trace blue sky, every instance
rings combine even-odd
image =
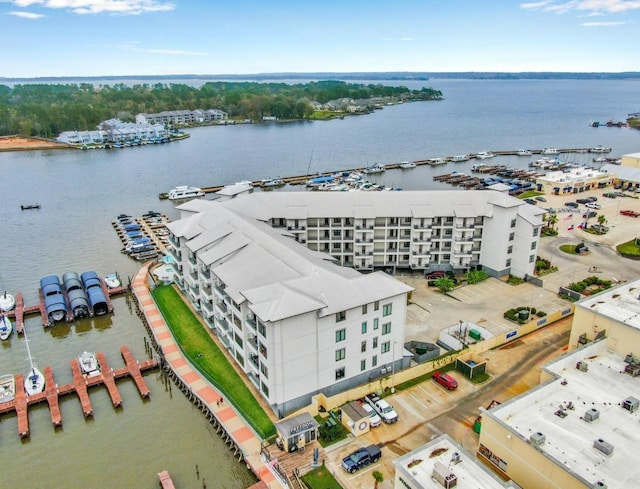
[[[640,0],[556,0],[525,2],[494,0],[326,0],[322,1],[260,0],[0,0],[0,77],[93,76],[193,74],[243,74],[281,72],[480,71],[594,71],[615,72],[640,70],[637,40],[640,24]]]

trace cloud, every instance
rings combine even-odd
[[[581,24],[582,26],[587,27],[612,27],[626,24],[626,22],[617,22],[611,21],[609,22],[586,22]]]
[[[10,3],[22,8],[34,6],[51,9],[66,9],[77,14],[99,14],[103,13],[125,15],[137,15],[152,12],[170,11],[175,9],[175,4],[162,0],[0,0],[5,2]]]
[[[10,15],[27,19],[38,19],[44,17],[44,16],[45,15],[28,12],[22,11],[12,11],[7,13]]]
[[[127,41],[119,43],[118,46],[121,49],[129,51],[146,53],[153,54],[160,54],[176,56],[207,56],[210,54],[206,52],[191,51],[175,49],[169,49],[147,48],[138,47],[140,43],[137,41]]]
[[[629,11],[640,10],[640,0],[570,0],[566,1],[544,0],[543,1],[528,3],[523,3],[518,6],[522,9],[529,10],[537,10],[558,13],[565,13],[573,11],[584,13],[589,16],[598,15],[623,13]]]

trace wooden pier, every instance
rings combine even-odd
[[[20,374],[15,375],[16,394],[13,400],[0,405],[0,414],[16,411],[19,437],[25,438],[29,436],[28,408],[32,405],[46,401],[49,407],[53,427],[62,426],[62,418],[59,403],[59,397],[69,394],[74,393],[79,397],[84,417],[92,417],[94,413],[87,388],[103,384],[107,387],[113,406],[117,408],[122,406],[122,398],[115,381],[120,378],[127,377],[132,377],[142,398],[150,397],[150,391],[143,377],[141,372],[158,367],[158,362],[155,358],[140,363],[135,359],[127,346],[123,345],[120,350],[126,366],[115,370],[109,366],[105,354],[101,352],[96,354],[101,370],[99,374],[92,376],[87,376],[82,373],[77,359],[71,360],[71,368],[73,375],[73,382],[60,386],[56,385],[51,367],[45,367],[44,371],[46,386],[44,391],[29,397],[24,390],[24,377]]]

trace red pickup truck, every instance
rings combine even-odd
[[[639,217],[640,215],[640,213],[632,210],[622,210],[621,209],[620,214],[627,216],[634,217]]]

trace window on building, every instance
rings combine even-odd
[[[259,344],[259,348],[258,348],[260,353],[265,359],[268,358],[267,353],[267,349],[260,341]]]
[[[336,250],[340,250],[341,248],[341,243],[337,242],[336,242],[332,244],[332,249],[333,247],[334,251]]]
[[[340,322],[346,320],[346,311],[343,311],[336,313],[336,322]]]
[[[262,362],[260,362],[260,369],[261,373],[266,377],[264,378],[268,378],[268,367]]]
[[[385,335],[391,333],[391,324],[390,322],[388,323],[384,323],[382,326],[382,335]]]
[[[346,357],[346,349],[344,348],[342,348],[335,351],[335,360],[338,361],[344,360]]]
[[[337,380],[341,379],[345,377],[345,367],[340,367],[342,368],[336,369],[335,374],[335,379]]]
[[[374,337],[373,340],[373,347],[374,349],[378,347],[378,337]]]
[[[341,329],[336,331],[336,342],[338,342],[342,341],[346,339],[346,329]]]
[[[381,344],[381,353],[386,353],[390,351],[390,341],[388,341]]]
[[[507,259],[506,262],[505,267],[507,267],[507,268],[511,266],[511,259]]]
[[[511,245],[509,246],[508,247],[507,253],[509,254],[512,254],[513,250],[513,246]]]
[[[239,334],[234,332],[234,339],[237,345],[241,348],[243,348],[243,340]]]
[[[332,234],[333,234],[334,237],[340,237],[341,235],[341,230],[339,229],[334,229]]]
[[[510,225],[511,228],[515,228],[516,226],[517,219],[516,221],[516,219],[512,219]]]
[[[257,324],[258,328],[258,332],[264,337],[266,338],[266,328],[265,324],[260,321]]]
[[[374,318],[373,323],[373,329],[376,330],[378,329],[379,325],[379,318]]]
[[[454,217],[450,216],[447,216],[445,222],[449,224],[450,224],[454,222]]]
[[[531,250],[535,250],[537,246],[537,242],[532,242],[531,245]]]
[[[390,303],[383,306],[383,316],[387,316],[392,314],[392,304]]]
[[[333,223],[336,224],[341,224],[341,218],[333,218]]]
[[[366,334],[367,332],[367,323],[365,320],[361,325],[361,332],[362,334]]]
[[[269,397],[269,389],[268,387],[265,383],[261,382],[261,389],[263,393],[264,393],[267,398]]]
[[[362,307],[362,313],[363,315],[367,314],[368,304],[364,304]]]
[[[374,302],[374,311],[378,311],[379,309],[379,301],[375,301],[377,302]]]
[[[535,255],[530,255],[529,259],[529,263],[533,263],[535,260]]]
[[[366,369],[366,361],[364,358],[362,361],[361,359],[361,363],[360,367],[361,371],[367,370]]]
[[[513,241],[515,237],[515,234],[514,233],[510,233],[509,236],[509,241]]]
[[[534,228],[532,234],[533,237],[537,237],[539,233],[539,228]]]
[[[361,344],[361,352],[366,352],[366,347],[367,343],[366,341],[362,341]]]
[[[372,367],[376,367],[377,365],[377,355],[374,355],[372,358]]]

